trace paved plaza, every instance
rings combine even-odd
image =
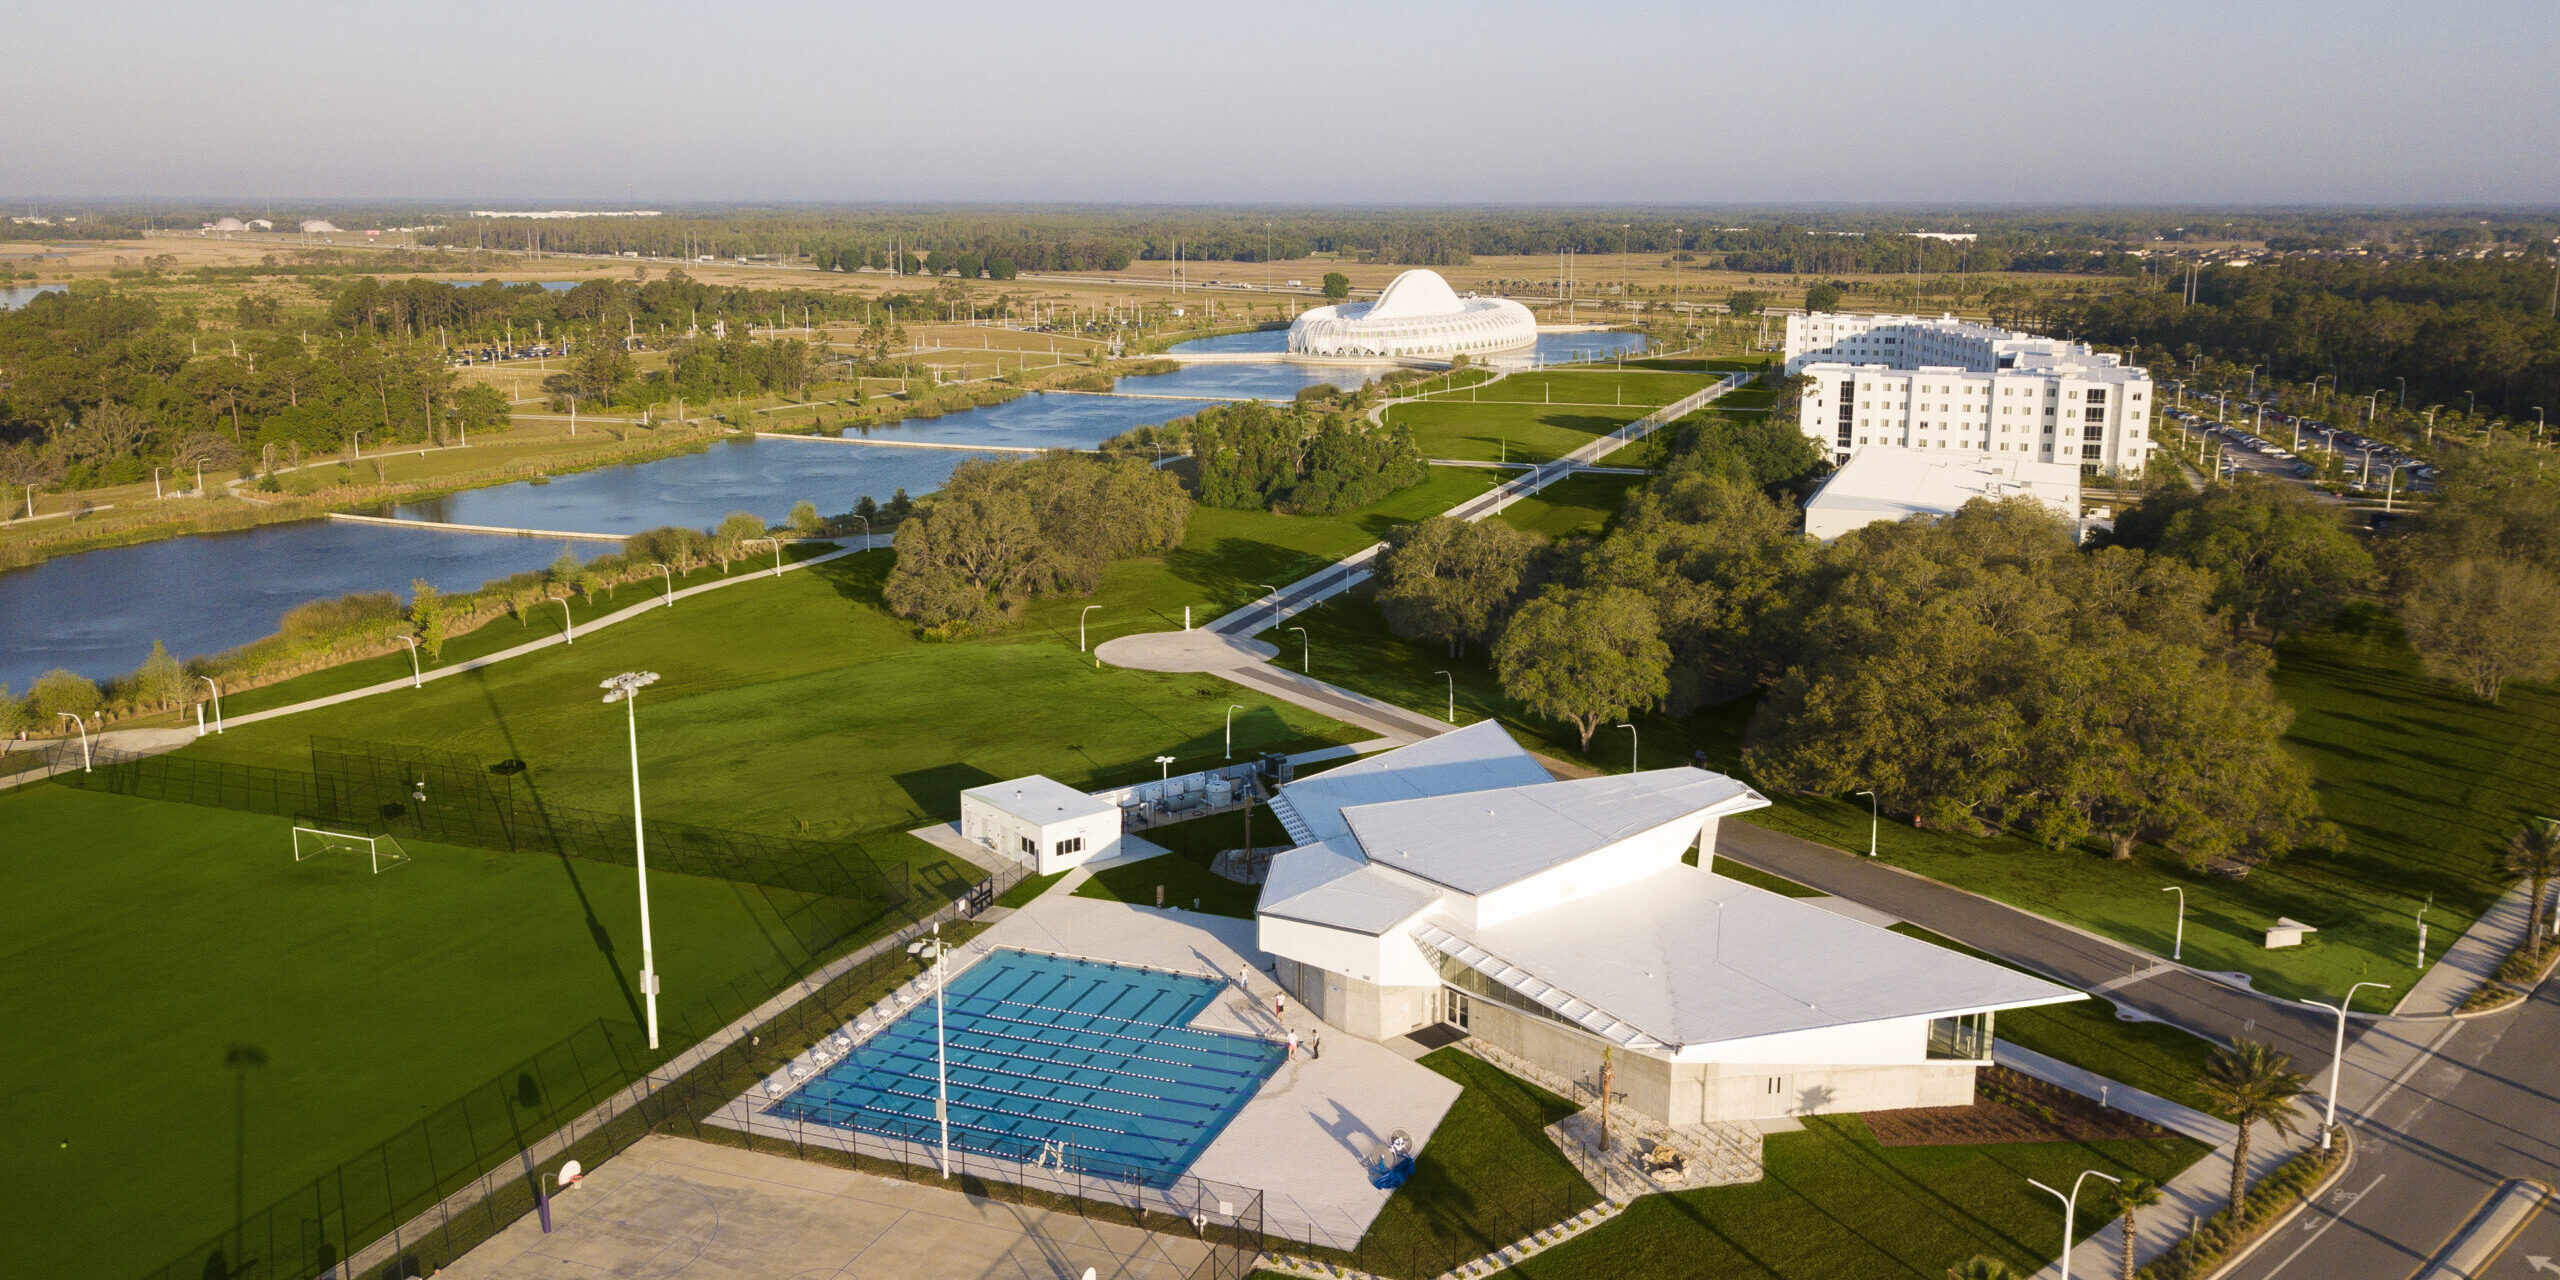
[[[911,1183],[778,1156],[652,1135],[590,1173],[583,1182],[553,1200],[555,1230],[547,1235],[531,1214],[439,1273],[444,1280],[559,1280],[563,1277],[685,1277],[689,1280],[770,1277],[820,1280],[1074,1280],[1090,1268],[1100,1280],[1184,1280],[1208,1253],[1202,1242],[1025,1206],[978,1199],[930,1184]]]

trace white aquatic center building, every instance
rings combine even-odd
[[[1400,273],[1374,302],[1337,304],[1304,312],[1290,325],[1287,349],[1292,355],[1445,359],[1458,355],[1481,356],[1531,346],[1537,337],[1536,320],[1526,307],[1509,299],[1457,294],[1442,276],[1424,268]]]
[[[1673,1126],[1970,1102],[1977,1068],[1989,1060],[1995,1011],[2079,1000],[2079,992],[1711,872],[1719,820],[1768,803],[1736,779],[1689,767],[1558,781],[1492,722],[1482,722],[1286,785],[1271,804],[1297,846],[1275,857],[1257,909],[1258,946],[1274,957],[1277,979],[1314,1015],[1349,1033],[1380,1040],[1442,1024],[1569,1079],[1594,1080],[1607,1050],[1629,1105]]]
[[[1787,317],[1784,369],[1806,377],[1799,403],[1801,430],[1841,463],[1862,448],[1883,447],[1971,453],[1993,458],[2076,465],[2087,473],[2142,474],[2153,446],[2150,419],[2156,400],[2148,371],[2077,343],[1943,317],[1809,313]]]

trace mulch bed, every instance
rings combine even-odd
[[[1880,1145],[1887,1147],[1984,1144],[2080,1140],[2157,1139],[2175,1135],[2146,1121],[2004,1067],[1988,1066],[1977,1071],[1975,1101],[1970,1106],[1902,1109],[1862,1113],[1862,1117]]]

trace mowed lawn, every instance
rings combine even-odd
[[[2514,685],[2494,708],[2418,673],[2414,657],[2388,619],[2361,609],[2340,624],[2287,642],[2278,655],[2277,690],[2297,716],[2287,744],[2311,765],[2325,811],[2347,837],[2344,852],[2304,851],[2233,880],[2190,872],[2157,847],[2115,863],[2094,843],[2054,851],[2012,836],[1976,839],[1887,820],[1879,840],[1883,858],[1915,871],[2168,956],[2176,924],[2174,884],[2187,901],[2183,960],[2196,967],[2250,974],[2257,989],[2283,997],[2333,997],[2356,980],[2390,981],[2395,1000],[2416,977],[2417,913],[2428,901],[2431,960],[2509,885],[2494,870],[2505,835],[2530,814],[2560,813],[2560,693],[2545,685]],[[1314,675],[1409,708],[1437,713],[1448,695],[1440,669],[1454,671],[1459,723],[1495,716],[1533,748],[1608,771],[1628,767],[1631,743],[1624,730],[1604,731],[1583,751],[1570,727],[1533,715],[1504,696],[1481,650],[1452,659],[1436,646],[1408,644],[1388,634],[1370,595],[1354,592],[1295,619],[1311,634]],[[1664,768],[1703,752],[1706,767],[1736,773],[1753,700],[1744,697],[1676,719],[1651,712],[1635,715],[1643,765]],[[1867,804],[1853,798],[1805,797],[1770,791],[1774,806],[1746,818],[1840,848],[1864,851],[1870,829]],[[2264,949],[2263,930],[2282,915],[2318,926],[2301,947]],[[1294,665],[1296,636],[1265,636],[1287,644]]]
[[[1618,1218],[1575,1241],[1525,1260],[1508,1272],[1532,1280],[1600,1280],[1644,1276],[1716,1277],[1720,1280],[1941,1280],[1950,1268],[1979,1253],[2003,1258],[2025,1276],[2055,1258],[2060,1230],[2060,1206],[2026,1180],[2062,1186],[2086,1169],[2167,1180],[2205,1153],[2203,1145],[2184,1139],[1883,1148],[1855,1116],[1810,1117],[1802,1132],[1772,1135],[1765,1141],[1766,1177],[1757,1183],[1643,1197]],[[2093,1207],[2079,1216],[2076,1233],[2084,1239],[2110,1219]]]
[[[162,1265],[233,1226],[236,1204],[254,1213],[504,1074],[503,1094],[536,1120],[567,1080],[518,1081],[518,1064],[577,1033],[590,1081],[609,1085],[648,1065],[633,994],[639,962],[636,890],[630,871],[593,863],[410,843],[413,860],[377,875],[354,854],[293,861],[288,820],[33,784],[0,795],[0,980],[10,1052],[0,1056],[0,1234],[10,1275],[123,1279]],[[660,873],[650,883],[668,1050],[749,1007],[812,958],[792,939],[795,894]],[[506,1105],[477,1113],[485,1132],[433,1135],[448,1160],[505,1141]],[[609,1038],[628,1048],[627,1059],[596,1051]],[[424,1178],[424,1160],[403,1161],[400,1172]]]
[[[1653,407],[1673,403],[1714,383],[1715,375],[1634,368],[1614,369],[1607,366],[1583,366],[1518,372],[1473,390],[1473,398],[1486,403],[1495,401],[1635,407]],[[1455,400],[1467,399],[1468,392],[1462,389]]]
[[[1630,407],[1487,403],[1471,403],[1461,400],[1436,400],[1426,403],[1396,405],[1387,414],[1389,423],[1409,427],[1424,457],[1479,461],[1542,461],[1554,459],[1647,414],[1649,407]]]
[[[1598,537],[1618,514],[1628,494],[1649,481],[1647,476],[1578,472],[1506,505],[1496,518],[1523,530],[1555,539],[1578,536]]]
[[[928,645],[878,604],[890,554],[879,551],[692,599],[551,649],[425,685],[252,725],[200,740],[184,754],[304,768],[311,735],[412,743],[527,763],[524,781],[543,802],[627,813],[630,783],[623,708],[601,704],[597,682],[620,671],[651,670],[662,676],[638,701],[640,768],[652,817],[779,834],[862,838],[877,856],[940,857],[897,832],[956,815],[960,789],[1035,772],[1087,787],[1156,776],[1155,755],[1174,754],[1178,770],[1217,762],[1227,704],[1246,704],[1234,719],[1238,751],[1294,750],[1351,739],[1351,730],[1284,703],[1250,697],[1211,677],[1103,669],[1075,650],[1070,609],[1065,636],[1033,626],[981,641]]]

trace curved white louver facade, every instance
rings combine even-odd
[[[1460,354],[1481,355],[1530,346],[1536,339],[1536,322],[1527,308],[1511,300],[1457,294],[1439,274],[1423,268],[1400,273],[1375,302],[1342,304],[1312,310],[1301,315],[1290,327],[1288,349],[1293,355],[1444,358]]]

